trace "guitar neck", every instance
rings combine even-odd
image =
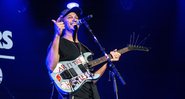
[[[100,64],[106,61],[107,61],[107,60],[106,56],[105,56],[98,58],[89,62],[90,67],[92,67]],[[120,53],[121,54],[125,53],[129,51],[128,47],[124,47],[126,48],[123,48],[117,51]],[[112,57],[109,53],[108,55],[111,60],[112,58]]]

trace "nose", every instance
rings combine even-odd
[[[77,19],[75,18],[73,18],[72,22],[77,22]]]
[[[72,24],[77,24],[77,20],[78,21],[75,17],[74,19],[73,17]]]

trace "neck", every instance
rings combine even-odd
[[[74,42],[80,42],[78,41],[78,37],[76,33],[75,40],[76,41],[73,41],[73,39],[74,31],[71,31],[65,30],[63,37],[68,40]]]

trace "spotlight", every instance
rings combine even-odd
[[[75,2],[71,2],[67,4],[67,8],[71,9],[71,8],[75,7],[79,7],[79,4]]]

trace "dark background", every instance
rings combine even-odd
[[[121,99],[185,99],[185,66],[184,58],[185,60],[185,38],[185,0],[79,0],[75,2],[79,3],[84,12],[84,16],[91,14],[93,14],[93,18],[88,22],[94,33],[106,51],[108,53],[116,48],[119,49],[127,46],[130,42],[130,36],[135,33],[135,38],[139,35],[138,43],[147,37],[147,39],[143,41],[142,45],[151,48],[149,52],[145,52],[133,51],[122,55],[119,62],[115,62],[116,67],[127,84],[123,86],[117,78],[119,97]],[[47,51],[47,47],[53,37],[53,24],[50,19],[57,19],[61,11],[66,8],[66,4],[71,0],[0,0],[0,31],[2,32],[8,30],[12,31],[13,48],[8,50],[0,49],[0,54],[10,54],[15,56],[15,60],[0,59],[0,67],[3,72],[3,81],[0,86],[0,99],[45,99],[49,99],[52,90],[52,86],[49,78],[45,64],[45,59]],[[112,85],[112,81],[108,81],[109,77],[108,69],[97,84],[101,98],[104,99],[114,99],[115,97]],[[103,55],[96,44],[93,40],[91,35],[86,28],[82,24],[79,34],[80,41],[87,45],[95,54],[95,58],[99,57]],[[53,97],[56,98],[57,94],[56,89]]]

